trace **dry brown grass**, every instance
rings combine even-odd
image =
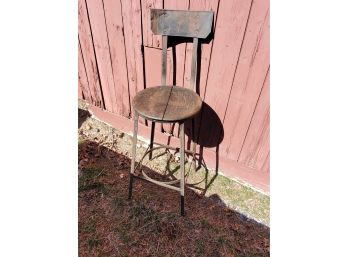
[[[99,123],[92,119],[85,113],[81,112],[79,123],[79,212],[79,256],[232,256],[240,257],[269,256],[269,228],[248,218],[241,214],[228,208],[224,203],[240,206],[246,210],[254,211],[256,216],[266,210],[266,221],[268,216],[267,208],[269,199],[224,178],[214,180],[212,186],[213,190],[205,191],[205,195],[199,194],[199,190],[186,189],[185,203],[186,217],[179,216],[179,193],[139,180],[134,183],[132,200],[127,200],[130,163],[129,155],[130,141],[127,136],[110,128]],[[161,177],[158,173],[152,170],[164,164],[160,157],[158,162],[152,168],[144,167],[149,175],[156,177]],[[138,151],[140,155],[144,150],[140,147]],[[192,179],[200,179],[199,174]],[[250,203],[244,208],[245,201]],[[249,208],[251,202],[254,208]]]
[[[127,198],[130,160],[125,156],[112,151],[91,141],[85,141],[79,145],[79,159],[88,159],[82,169],[82,173],[79,178],[79,256],[269,256],[269,229],[265,226],[252,221],[216,202],[213,197],[208,198],[200,196],[190,189],[186,189],[186,217],[179,216],[179,193],[141,181],[136,181],[134,185],[133,199],[128,202]],[[154,172],[148,169],[149,174]]]

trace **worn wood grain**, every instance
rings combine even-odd
[[[149,88],[161,85],[161,62],[162,50],[156,48],[144,47],[144,52],[145,72],[146,88]],[[155,126],[156,131],[162,132],[162,126],[160,125]]]
[[[121,4],[120,0],[103,0],[104,5],[106,25],[110,52],[114,83],[115,87],[117,112],[118,113],[126,117],[130,117],[130,100],[128,84],[127,60],[126,57],[125,40],[123,30],[123,24],[122,15]]]
[[[256,105],[258,99],[269,67],[269,5],[267,1],[261,0],[254,0],[250,15],[248,26],[243,45],[228,105],[224,122],[225,136],[220,148],[221,152],[233,160],[237,160],[239,155],[251,121]]]
[[[78,80],[79,88],[81,89],[81,93],[83,93],[84,98],[88,103],[93,104],[89,87],[85,67],[81,50],[80,45],[79,43],[78,48]]]
[[[141,91],[137,94],[133,100],[133,107],[142,117],[160,121],[162,121],[165,112],[167,107],[171,92],[172,88],[168,86],[161,86],[157,87],[151,87]]]
[[[167,66],[166,83],[168,85],[174,85],[176,80],[173,76],[175,76],[174,75],[173,71],[175,62],[173,62],[173,53],[172,48],[167,48]]]
[[[182,87],[168,86],[160,86],[146,89],[137,94],[133,101],[133,105],[136,111],[143,117],[158,121],[169,121],[173,122],[180,121],[187,119],[197,114],[201,107],[202,101],[198,95],[192,91]]]
[[[78,98],[81,99],[86,99],[83,97],[82,90],[80,84],[78,84]]]
[[[144,54],[145,70],[146,86],[147,88],[161,85],[161,62],[162,50],[156,48],[144,47]]]
[[[222,120],[227,106],[229,94],[233,80],[233,75],[236,68],[241,47],[248,18],[251,2],[251,0],[232,0],[230,1],[221,1],[219,7],[219,16],[217,20],[214,43],[212,53],[207,85],[205,97],[205,101],[213,108]]]
[[[82,86],[80,80],[80,67],[77,69],[79,69],[78,74],[79,72],[78,77],[79,77],[78,84],[78,98],[81,99],[85,99],[85,97],[83,95],[82,90]],[[81,52],[79,49],[79,54],[80,56],[80,52]],[[80,66],[80,60],[78,65]]]
[[[207,105],[222,122],[225,114],[231,89],[235,71],[236,69],[248,19],[252,0],[232,0],[230,1],[221,1],[219,5],[218,16],[216,23],[216,29],[214,35],[214,42],[211,57],[208,77],[204,100]],[[212,139],[221,133],[221,128],[218,126],[210,126],[206,129],[199,129],[199,140],[209,142],[216,141]],[[208,114],[207,108],[203,107],[202,114],[201,124],[205,124],[211,122],[211,115]],[[229,130],[225,126],[224,131]]]
[[[264,173],[268,174],[269,177],[270,171],[270,153],[269,151],[268,155],[261,168],[260,173]],[[266,174],[265,176],[267,176]]]
[[[162,9],[163,7],[163,1],[161,0],[143,0],[142,2],[141,0],[142,10],[142,22],[143,38],[143,42],[144,46],[160,48],[162,47],[162,42],[161,36],[157,35],[154,35],[152,31],[151,32],[150,17],[150,10],[151,8]]]
[[[125,44],[126,50],[126,55],[128,75],[129,93],[131,101],[136,94],[136,93],[145,88],[144,82],[143,65],[142,40],[141,13],[141,7],[140,0],[121,0],[122,8],[122,13],[124,29]]]
[[[200,97],[195,93],[191,90],[180,87],[176,87],[175,85],[172,89],[168,103],[162,120],[171,121],[178,121],[187,119],[196,115],[200,110],[202,105],[202,101]]]
[[[119,109],[117,105],[116,98],[116,93],[114,80],[113,75],[113,71],[111,62],[109,44],[108,37],[106,28],[104,11],[103,4],[102,0],[86,0],[93,38],[96,56],[98,67],[105,106],[106,110],[117,113],[119,113]]]
[[[167,53],[167,77],[166,84],[168,85],[172,85],[176,84],[176,79],[172,76],[176,75],[173,72],[175,62],[174,64],[173,59],[173,50],[172,48],[168,48]],[[164,133],[171,134],[173,133],[173,130],[176,124],[174,122],[173,124],[167,123],[163,123],[165,124],[161,124],[161,129]],[[177,66],[176,68],[178,68]],[[175,51],[174,52],[175,54]]]
[[[179,86],[183,86],[183,79],[185,64],[185,59],[186,43],[183,42],[175,45],[171,47],[171,51],[168,55],[168,59],[172,66],[170,70],[169,68],[169,72],[173,75],[174,71],[174,65],[176,66],[175,69],[175,77],[172,82],[173,83]],[[164,8],[168,9],[179,10],[188,10],[189,6],[189,1],[187,0],[180,1],[170,0],[165,0],[164,3]],[[174,40],[174,38],[170,37],[169,36],[169,41]],[[170,42],[169,45],[171,45]]]
[[[204,98],[207,81],[208,74],[212,47],[214,39],[213,35],[209,41],[205,40],[200,40],[198,47],[197,77],[197,81],[196,85],[197,93],[203,98]],[[205,11],[214,11],[213,27],[212,32],[214,34],[218,11],[219,0],[190,0],[190,10]],[[186,51],[184,78],[183,83],[184,87],[188,88],[190,87],[191,71],[191,62],[192,48],[193,44],[187,44]],[[197,135],[199,133],[201,120],[201,112],[194,120],[195,134]],[[186,125],[186,127],[192,136],[192,123]]]
[[[168,71],[167,80],[168,84],[174,84],[178,86],[182,86],[184,85],[183,81],[184,77],[186,46],[187,44],[184,42],[174,45],[170,43],[173,41],[173,37],[169,37],[169,45],[172,45],[168,50],[167,60],[168,64]],[[181,10],[189,10],[189,0],[175,1],[177,0],[164,0],[164,9]],[[179,128],[178,124],[162,124],[163,131],[171,135],[175,129],[177,132]],[[177,135],[178,137],[178,132]]]
[[[267,77],[258,100],[255,111],[252,117],[252,120],[247,133],[238,161],[247,166],[261,171],[263,167],[267,161],[269,155],[270,147],[269,120],[270,122],[270,96],[269,71]]]
[[[200,49],[199,62],[200,64],[198,68],[198,73],[199,77],[197,79],[198,91],[202,98],[204,97],[207,79],[210,60],[211,52],[213,44],[214,38],[207,42],[202,40],[199,41],[200,45],[199,44]],[[213,28],[213,34],[216,23],[218,10],[219,0],[190,0],[190,10],[203,11],[214,11]],[[192,44],[188,44],[186,50],[186,56],[189,56],[185,60],[185,66],[184,81],[183,85],[186,87],[189,87],[190,78],[191,74],[190,72],[191,64],[191,58],[190,58],[192,51]]]
[[[90,28],[90,24],[87,9],[85,0],[78,0],[78,31],[79,35],[78,36],[81,47],[81,50],[84,60],[85,67],[90,89],[91,99],[93,104],[100,107],[105,108],[102,95],[97,65],[96,61],[94,48],[94,44]]]

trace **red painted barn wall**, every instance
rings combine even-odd
[[[79,86],[79,97],[91,103],[91,111],[99,118],[126,132],[132,132],[132,112],[131,99],[142,89],[160,84],[161,51],[162,39],[151,32],[149,20],[149,8],[160,8],[190,10],[214,10],[214,28],[213,37],[200,45],[199,78],[196,86],[205,104],[201,113],[195,122],[199,136],[200,151],[209,168],[213,169],[218,165],[219,170],[227,176],[239,179],[265,192],[269,192],[269,162],[270,158],[269,139],[269,76],[270,72],[269,51],[269,0],[186,0],[180,1],[162,0],[79,0]],[[192,46],[190,41],[170,45],[168,52],[168,84],[175,82],[180,86],[189,86]],[[161,142],[166,142],[171,136],[171,144],[177,144],[177,126],[156,125],[156,139]],[[145,137],[149,137],[149,127],[141,121],[140,134]]]

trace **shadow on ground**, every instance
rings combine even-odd
[[[130,159],[94,142],[86,140],[79,143],[79,164],[80,168],[79,183],[79,256],[234,256],[238,257],[269,256],[269,228],[261,224],[255,222],[232,210],[228,209],[217,194],[207,197],[201,196],[190,189],[186,189],[185,217],[179,216],[179,193],[142,181],[136,180],[133,187],[133,198],[129,202],[127,199],[130,163]],[[146,173],[155,177],[160,175],[144,166]]]
[[[85,121],[91,116],[89,112],[85,110],[78,108],[78,128],[80,128]]]

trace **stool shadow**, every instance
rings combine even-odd
[[[197,142],[198,154],[196,148],[196,157],[198,160],[198,164],[197,169],[203,168],[205,172],[205,184],[204,188],[195,188],[201,190],[202,194],[204,195],[216,178],[218,174],[219,166],[219,146],[222,141],[224,137],[224,132],[223,125],[220,119],[217,114],[207,103],[203,102],[203,105],[200,113],[194,118],[194,122],[189,121],[185,123],[185,133],[188,137],[188,149],[190,149],[193,142]],[[206,163],[204,159],[204,153],[206,148],[212,148],[211,150],[215,152],[215,166],[213,169],[214,174],[212,178],[209,179],[209,171],[207,167]],[[194,126],[194,134],[193,132],[193,128]]]

